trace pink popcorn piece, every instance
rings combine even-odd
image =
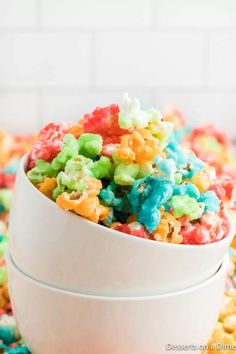
[[[38,139],[33,145],[29,158],[29,163],[28,168],[30,169],[34,167],[37,160],[41,159],[41,160],[49,162],[60,152],[63,143],[63,139],[69,128],[69,124],[58,124],[50,123],[41,130],[38,135]]]
[[[230,201],[232,200],[234,196],[235,184],[234,180],[233,180],[227,176],[226,177],[216,180],[216,181],[210,188],[210,190],[214,191],[219,199],[222,200]]]
[[[230,223],[224,211],[222,211],[218,214],[210,212],[206,212],[202,218],[198,222],[192,223],[186,218],[181,218],[180,220],[182,225],[180,233],[183,238],[183,244],[207,244],[219,241],[228,235],[230,231]]]
[[[135,222],[131,222],[133,223],[117,224],[114,229],[121,232],[134,236],[141,238],[149,238],[149,234],[145,227],[140,224],[141,223]]]
[[[16,177],[16,175],[14,174],[5,174],[0,172],[0,188],[6,188],[13,189]]]

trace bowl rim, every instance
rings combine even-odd
[[[40,287],[46,290],[64,295],[82,298],[85,299],[107,301],[144,301],[151,300],[166,299],[187,294],[193,292],[210,285],[216,281],[227,271],[229,263],[230,257],[228,253],[223,257],[222,262],[217,271],[209,278],[196,285],[180,290],[162,294],[157,295],[141,296],[115,296],[97,295],[81,293],[63,289],[45,283],[37,280],[31,276],[28,275],[18,268],[14,262],[12,258],[8,249],[5,252],[5,257],[7,266],[7,270],[9,274],[9,269],[16,274],[35,286]]]
[[[49,202],[51,206],[59,210],[68,218],[76,218],[82,222],[83,222],[91,227],[96,228],[98,227],[102,229],[112,233],[121,239],[126,240],[133,242],[139,242],[147,245],[148,243],[152,247],[161,247],[166,248],[166,247],[174,249],[178,248],[179,249],[200,249],[198,248],[212,249],[220,247],[220,245],[229,243],[230,244],[232,240],[235,233],[235,228],[233,220],[227,210],[226,215],[229,221],[230,225],[230,231],[227,236],[222,239],[218,241],[206,244],[177,244],[147,239],[133,236],[110,228],[93,222],[87,219],[58,207],[56,203],[39,191],[27,177],[26,172],[26,168],[29,156],[29,153],[27,153],[21,158],[20,162],[18,172],[17,174],[21,174],[25,182],[29,186],[31,186],[33,191],[39,196],[43,198]]]

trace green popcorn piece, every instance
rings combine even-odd
[[[139,165],[139,172],[137,178],[140,179],[147,177],[145,176],[153,175],[155,172],[155,167],[154,169],[151,163],[147,163]]]
[[[58,196],[65,192],[68,192],[68,188],[64,185],[61,182],[61,172],[59,172],[59,173],[56,180],[57,182],[57,186],[55,188],[52,192],[52,197],[55,201],[56,200]]]
[[[1,209],[8,211],[10,210],[10,208],[12,197],[12,190],[8,189],[1,189],[0,192],[0,205]]]
[[[121,162],[122,164],[122,160],[119,159],[116,154],[116,150],[115,149],[112,153],[112,159],[114,163],[115,166],[118,166]]]
[[[72,191],[81,191],[85,189],[86,187],[86,186],[82,178],[78,178],[67,175],[65,172],[60,172],[57,178],[59,188],[61,192],[60,194],[64,192],[67,188],[68,189]]]
[[[7,272],[5,267],[1,267],[0,270],[0,286],[3,286],[5,284],[7,277]]]
[[[92,167],[91,170],[95,178],[100,179],[108,177],[106,178],[108,178],[112,176],[113,170],[113,166],[109,158],[104,156],[102,156],[98,161],[94,162]]]
[[[173,209],[173,214],[176,218],[181,217],[185,215],[191,220],[194,220],[200,218],[202,214],[204,209],[203,209],[201,204],[198,203],[195,199],[188,196],[189,195],[185,195],[183,196],[175,196],[171,198],[170,203],[172,205]]]
[[[90,177],[94,177],[93,173],[92,173],[91,169],[93,165],[93,161],[81,155],[77,155],[66,162],[65,170],[60,172],[57,177],[57,186],[53,192],[53,198],[55,199],[61,194],[66,191],[68,192],[77,191],[82,191],[86,189],[86,185],[84,181],[85,179]]]
[[[123,162],[122,162],[115,168],[114,175],[114,182],[119,185],[133,185],[134,182],[137,177],[138,179],[138,175],[140,170],[140,166],[137,164],[133,163],[127,164]]]
[[[58,171],[63,169],[65,166],[68,160],[77,155],[78,155],[79,149],[78,140],[71,134],[66,134],[64,138],[64,140],[63,145],[61,150],[58,154],[53,160],[51,164],[53,168],[53,169]]]
[[[59,195],[67,191],[67,190],[66,186],[65,186],[61,184],[60,173],[59,173],[57,177],[57,185],[55,189],[53,190],[52,195],[53,199],[56,200]]]
[[[72,177],[80,178],[85,177],[93,177],[93,175],[91,171],[91,169],[93,166],[93,162],[92,160],[81,155],[76,155],[78,156],[75,156],[67,162],[65,168],[64,172],[68,175]]]
[[[101,136],[97,134],[85,133],[80,136],[78,140],[79,148],[79,153],[84,156],[90,158],[92,158],[100,154],[102,150],[102,148],[103,140]]]
[[[36,166],[29,171],[27,172],[27,176],[29,179],[33,184],[37,184],[43,182],[46,177],[56,177],[57,173],[57,171],[55,171],[49,162],[46,162],[42,160],[38,160],[37,162],[36,160]]]
[[[177,185],[181,184],[183,180],[182,175],[181,173],[177,172],[174,177],[175,181],[175,185],[176,183]]]
[[[8,245],[8,238],[6,237],[4,237],[2,241],[0,243],[0,257],[3,257],[5,253],[5,251]]]

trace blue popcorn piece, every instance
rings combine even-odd
[[[9,345],[13,343],[17,340],[16,335],[15,328],[8,326],[0,325],[0,337],[1,339],[5,345]]]
[[[174,185],[173,190],[173,196],[178,195],[182,196],[187,195],[192,198],[197,199],[201,198],[200,197],[200,193],[198,189],[193,183],[189,182],[185,182],[182,184],[178,185]]]
[[[179,129],[174,131],[174,134],[176,139],[180,144],[183,140],[183,138],[191,133],[191,128],[187,127],[181,127],[183,128],[179,128]]]
[[[176,164],[174,160],[172,159],[164,159],[157,162],[157,166],[159,171],[161,175],[167,179],[171,180],[173,183],[175,179],[175,175],[177,171]]]
[[[127,197],[127,193],[126,190],[120,188],[113,182],[111,182],[108,186],[100,191],[99,198],[102,204],[106,206],[112,207],[114,210],[122,212],[123,211],[127,211],[129,204]]]
[[[201,193],[200,197],[198,200],[198,202],[202,202],[205,204],[204,211],[207,211],[216,212],[216,213],[220,211],[220,201],[219,199],[213,191],[208,191],[204,193]]]
[[[20,164],[20,160],[19,159],[15,159],[13,160],[8,164],[4,167],[3,172],[5,174],[16,174],[18,170]]]
[[[184,178],[191,178],[196,174],[203,170],[204,166],[204,163],[199,159],[193,155],[189,154],[188,155],[186,159],[187,160],[186,164],[181,172],[182,172],[183,179]]]
[[[173,192],[172,183],[169,181],[159,177],[148,176],[146,178],[135,181],[132,187],[130,192],[128,194],[128,198],[130,202],[132,210],[137,216],[137,220],[146,227],[149,232],[154,231],[158,225],[160,221],[160,213],[159,208],[169,200]]]
[[[169,143],[165,149],[167,153],[167,158],[172,159],[174,160],[177,166],[177,167],[181,167],[185,166],[187,162],[186,157],[181,148],[179,142],[176,138],[175,133],[173,132],[170,137]]]
[[[166,148],[167,156],[168,159],[172,159],[175,161],[177,168],[181,170],[180,171],[182,174],[183,178],[191,178],[202,170],[204,166],[204,163],[199,159],[190,153],[182,149],[181,146],[176,138],[175,133],[172,133],[169,144],[168,144]]]
[[[115,221],[114,210],[111,206],[109,209],[109,214],[103,221],[102,219],[102,223],[108,227],[110,227],[112,223],[113,222]]]
[[[18,346],[20,347],[9,348],[4,351],[4,354],[30,354],[30,353],[29,349],[25,346]]]

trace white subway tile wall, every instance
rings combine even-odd
[[[167,27],[177,26],[184,27],[184,26],[201,28],[204,27],[228,27],[236,25],[236,15],[235,0],[166,0],[161,1],[157,1],[158,4],[156,8],[156,16],[158,23],[162,26],[169,26]]]
[[[44,26],[50,28],[54,27],[65,28],[85,28],[85,29],[98,27],[107,28],[108,26],[122,28],[123,26],[128,27],[148,27],[150,23],[151,9],[151,0],[84,0],[42,0],[42,21]]]
[[[34,132],[39,129],[40,125],[39,106],[39,100],[38,95],[30,92],[25,93],[19,92],[13,92],[9,93],[0,93],[0,129],[4,128],[8,131],[29,133]]]
[[[0,27],[4,26],[9,28],[18,26],[24,28],[32,26],[37,26],[37,21],[38,17],[37,10],[38,9],[37,4],[37,0],[0,0]]]
[[[202,34],[172,33],[166,33],[161,30],[154,32],[149,32],[138,34],[97,34],[95,37],[95,56],[96,60],[95,65],[95,84],[98,88],[107,87],[123,89],[127,86],[149,87],[153,88],[157,87],[161,88],[172,87],[178,88],[189,87],[201,87],[203,72],[203,54],[202,49],[204,40]]]
[[[236,137],[236,64],[236,0],[98,0],[0,0],[0,127],[13,132],[33,132],[44,124],[51,121],[76,120],[85,112],[89,112],[96,106],[119,101],[123,92],[127,91],[141,100],[144,106],[155,105],[161,108],[168,103],[173,103],[180,107],[192,125],[212,122],[225,129],[232,137]]]

